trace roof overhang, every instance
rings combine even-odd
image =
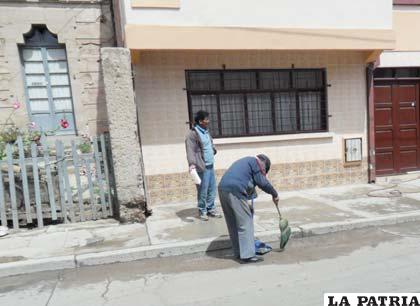
[[[126,47],[132,50],[363,50],[371,52],[375,50],[390,50],[395,48],[395,36],[393,30],[351,29],[307,29],[263,28],[223,27],[182,27],[127,24],[125,28],[126,36]]]

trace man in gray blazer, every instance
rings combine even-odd
[[[217,210],[215,205],[216,189],[216,182],[214,168],[214,156],[217,152],[213,144],[212,138],[208,130],[209,124],[209,113],[200,109],[195,116],[195,124],[187,135],[185,140],[187,157],[189,168],[190,171],[195,169],[200,177],[201,181],[201,185],[197,185],[197,198],[199,214],[200,219],[204,221],[208,221],[209,217],[221,218],[221,214]]]

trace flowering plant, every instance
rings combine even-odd
[[[60,125],[64,129],[68,128],[70,124],[69,124],[68,120],[64,118],[59,121],[59,126],[54,130],[44,131],[41,129],[37,130],[37,126],[35,122],[30,122],[25,128],[21,128],[17,127],[13,120],[13,116],[21,107],[21,103],[16,99],[12,104],[12,111],[3,123],[0,123],[0,160],[4,159],[6,155],[6,148],[7,144],[14,144],[20,135],[21,136],[25,147],[28,148],[33,141],[38,145],[41,145],[41,137],[44,135],[52,135],[60,129]]]
[[[86,131],[81,135],[82,139],[81,143],[78,145],[78,149],[79,149],[81,153],[91,153],[92,151],[92,138],[89,133],[88,126],[86,126]]]
[[[67,129],[69,126],[70,125],[67,119],[63,118],[64,119],[60,119],[60,125],[63,129]]]
[[[17,100],[15,101],[14,101],[12,105],[13,109],[12,111],[6,119],[1,128],[0,129],[0,160],[4,159],[6,155],[6,145],[9,143],[14,143],[19,135],[20,133],[19,129],[17,128],[12,120],[12,117],[15,112],[20,108],[20,104]]]

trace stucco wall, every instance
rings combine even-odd
[[[393,15],[393,26],[396,37],[396,46],[394,50],[390,51],[386,51],[381,54],[379,63],[381,67],[416,67],[420,66],[420,39],[417,38],[420,37],[420,6],[411,5],[397,6],[394,6]]]
[[[17,99],[22,102],[23,108],[16,112],[15,121],[20,125],[24,125],[29,119],[25,105],[24,82],[19,54],[18,44],[23,43],[23,34],[28,32],[31,28],[31,24],[45,24],[50,31],[58,35],[58,41],[66,45],[66,47],[76,123],[76,128],[80,131],[85,131],[87,124],[91,134],[107,130],[107,119],[102,72],[100,66],[100,48],[106,46],[112,46],[114,42],[113,30],[110,7],[110,1],[88,0],[67,3],[63,1],[51,2],[42,0],[37,3],[26,1],[0,1],[0,123],[10,113],[13,101]]]
[[[304,28],[336,28],[359,29],[392,29],[392,0],[354,0],[350,1],[324,0],[319,1],[305,0],[265,0],[256,2],[252,0],[181,0],[179,8],[171,9],[137,8],[132,8],[131,4],[133,0],[125,0],[127,23],[132,24],[185,26],[217,26],[240,27]],[[159,0],[154,1],[159,4]]]
[[[184,143],[184,137],[188,129],[188,108],[185,87],[185,69],[220,69],[224,63],[227,69],[234,68],[290,68],[293,63],[296,68],[327,68],[328,91],[329,132],[317,138],[305,139],[305,135],[297,136],[273,136],[266,138],[257,137],[236,139],[240,143],[232,143],[232,140],[215,140],[219,150],[216,160],[216,169],[225,169],[239,157],[264,152],[271,157],[273,163],[295,162],[334,159],[343,159],[342,137],[363,136],[363,155],[366,156],[366,92],[364,54],[360,52],[269,52],[257,52],[221,51],[203,52],[144,52],[140,54],[139,63],[135,67],[136,78],[135,83],[140,116],[139,120],[146,175],[150,175],[185,172],[187,167]],[[310,138],[315,135],[307,134]]]
[[[395,32],[396,38],[396,46],[395,51],[420,51],[420,9],[417,7],[411,7],[411,9],[407,8],[403,9],[395,9],[393,13],[393,27]]]
[[[395,51],[420,51],[420,41],[418,38],[420,34],[420,9],[416,8],[411,9],[413,10],[404,9],[406,10],[395,10],[393,16],[394,14],[394,28],[396,40],[396,46]]]

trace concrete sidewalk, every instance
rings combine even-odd
[[[153,206],[153,216],[148,218],[146,224],[133,224],[121,225],[115,220],[102,220],[94,222],[55,225],[41,229],[12,232],[7,236],[0,238],[0,277],[40,271],[61,269],[158,257],[204,252],[229,247],[226,225],[224,219],[211,219],[206,222],[198,219],[197,210],[192,202]],[[354,185],[289,192],[282,192],[280,196],[280,207],[283,215],[288,218],[291,225],[293,238],[298,238],[363,227],[385,225],[420,220],[420,180],[417,175],[397,177],[382,181],[379,185]],[[278,216],[272,201],[260,191],[260,197],[255,204],[255,226],[256,236],[276,247],[278,239]]]

